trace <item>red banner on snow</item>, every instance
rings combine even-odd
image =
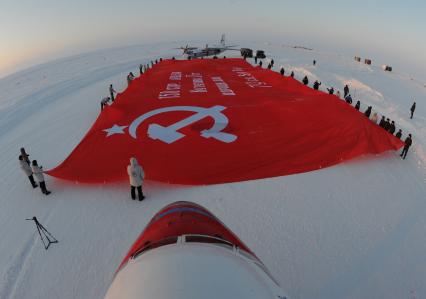
[[[389,150],[395,150],[403,146],[401,141],[370,121],[361,113],[338,98],[310,88],[289,77],[283,77],[275,72],[257,67],[253,67],[242,59],[205,59],[187,61],[169,60],[163,61],[132,82],[129,88],[119,95],[114,103],[103,110],[94,124],[82,141],[62,164],[48,172],[51,176],[83,182],[109,182],[127,179],[126,167],[130,157],[135,156],[143,166],[148,179],[165,182],[187,184],[210,184],[250,180],[292,174],[320,169],[363,154],[376,154]]]

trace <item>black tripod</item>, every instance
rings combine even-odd
[[[25,220],[30,220],[34,221],[38,232],[43,243],[44,247],[47,250],[49,248],[50,244],[57,243],[58,243],[58,240],[55,238],[53,236],[42,224],[40,224],[36,217],[32,217],[34,218],[27,219]],[[46,244],[47,242],[47,246]]]

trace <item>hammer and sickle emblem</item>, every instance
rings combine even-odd
[[[210,129],[201,131],[201,136],[205,138],[213,138],[219,141],[226,143],[234,142],[238,136],[221,131],[227,127],[229,120],[222,112],[226,107],[217,105],[210,108],[206,108],[193,106],[175,106],[156,109],[142,115],[135,119],[130,125],[128,130],[130,135],[135,139],[137,139],[137,134],[136,132],[139,125],[147,119],[153,116],[161,113],[179,111],[188,111],[196,113],[169,126],[165,127],[154,123],[149,125],[148,130],[148,135],[151,139],[158,140],[170,144],[186,136],[178,131],[178,130],[183,128],[209,116],[214,119],[214,124]]]

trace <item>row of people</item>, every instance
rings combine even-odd
[[[110,84],[109,88],[109,92],[110,96],[109,97],[105,97],[101,99],[101,112],[111,101],[111,105],[115,100],[115,96],[117,93],[114,88],[112,84]],[[144,65],[142,64],[139,65],[139,69],[140,75],[141,75],[147,71],[150,67],[152,68],[154,64],[157,64],[160,60],[160,62],[164,59],[160,58],[159,60],[152,61],[149,63]],[[137,77],[132,73],[134,72],[129,72],[129,73],[126,78],[128,86],[132,83],[131,82]],[[174,59],[174,58],[175,57],[171,58]]]
[[[389,119],[382,115],[382,117],[378,125],[385,130],[391,134],[394,135],[394,134],[396,130],[396,126],[394,121]],[[404,147],[402,153],[399,155],[404,159],[405,159],[409,149],[412,144],[412,135],[409,133],[404,142]],[[374,123],[377,124],[379,118],[378,113],[374,112],[371,117],[372,110],[372,106],[368,106],[364,113],[364,115]],[[400,140],[402,136],[402,129],[398,129],[398,131],[395,135]],[[348,104],[352,104],[352,99],[348,100],[350,97],[349,92],[345,100]],[[356,106],[355,104],[355,109],[359,111],[360,109],[360,101],[357,101]]]
[[[393,135],[396,130],[396,126],[394,121],[390,119],[383,116],[378,125],[384,129],[388,132]],[[364,115],[377,125],[379,118],[378,113],[374,112],[371,116],[372,110],[372,106],[368,106],[364,113]],[[400,155],[404,160],[412,143],[412,135],[408,133],[408,137],[404,141],[405,145],[404,146],[403,151]],[[350,94],[349,86],[346,84],[343,89],[344,91],[344,100],[350,105],[354,102]],[[318,90],[322,83],[317,80],[313,83],[313,89]],[[305,75],[301,82],[305,85],[309,85],[309,78]],[[414,102],[410,110],[411,114],[410,118],[412,118],[416,107],[416,102]],[[331,87],[326,89],[330,95],[333,95],[335,91],[333,87]],[[395,135],[400,140],[402,136],[402,131],[400,128]],[[355,109],[359,111],[361,104],[359,100],[355,103]],[[284,76],[285,72],[284,66],[280,68],[280,75]],[[336,96],[340,97],[340,93],[341,92],[337,91]],[[291,77],[294,77],[294,73],[292,71]]]

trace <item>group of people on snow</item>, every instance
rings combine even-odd
[[[30,162],[29,157],[24,148],[21,148],[21,153],[18,158],[21,169],[27,176],[33,188],[40,187],[43,194],[48,195],[52,192],[47,189],[45,182],[42,165],[39,166],[36,160]],[[127,167],[127,173],[129,177],[130,189],[130,193],[132,200],[136,200],[136,192],[140,202],[145,198],[142,187],[145,177],[145,172],[135,157],[130,157],[130,163]],[[396,130],[395,122],[384,116],[383,115],[378,125],[393,135]],[[109,89],[110,96],[106,97],[101,100],[101,109],[102,111],[109,101],[114,102],[116,92],[111,83]],[[379,116],[375,111],[371,117],[372,110],[372,106],[368,106],[364,113],[364,115],[377,125]],[[400,155],[404,160],[412,143],[412,137],[410,133],[405,140],[405,144],[402,152]],[[344,87],[344,100],[351,105],[353,100],[349,92],[349,87],[346,83]],[[140,64],[139,69],[141,75],[150,68],[149,64],[144,65]],[[128,86],[136,78],[131,71],[127,77]],[[411,114],[409,119],[412,119],[416,108],[416,102],[414,102],[410,109]],[[317,80],[313,83],[313,89],[318,90],[322,83]],[[403,130],[399,129],[395,136],[401,140]],[[304,85],[308,85],[309,79],[305,75],[302,81]],[[361,104],[359,100],[355,103],[355,109],[359,111]],[[333,95],[335,91],[333,87],[327,89],[328,93]],[[273,58],[268,65],[268,69],[272,68],[274,64]],[[280,73],[283,77],[285,73],[284,67],[281,66]],[[151,61],[151,67],[159,61]],[[294,73],[292,70],[290,77],[294,78]],[[340,91],[337,91],[336,96],[340,97]],[[259,66],[262,67],[262,62],[260,59]],[[257,59],[255,56],[255,61],[257,64]],[[312,62],[315,66],[316,61]]]
[[[101,112],[109,103],[113,103],[115,100],[115,96],[117,93],[114,88],[112,84],[110,84],[109,89],[109,98],[108,96],[101,99]],[[139,71],[140,75],[141,75],[146,72],[149,68],[151,68],[156,64],[162,61],[164,59],[160,58],[154,61],[150,61],[150,63],[144,65],[142,64],[139,65]],[[126,77],[127,82],[128,86],[130,85],[132,81],[136,78],[133,72],[129,72],[129,73]],[[171,60],[175,60],[174,56]]]
[[[388,132],[393,135],[396,130],[396,126],[394,121],[389,119],[383,116],[378,125]],[[380,120],[377,112],[372,113],[372,106],[368,106],[366,110],[364,111],[364,115],[376,124]],[[405,160],[408,150],[412,143],[412,137],[409,133],[404,142],[405,144],[402,152],[400,156]],[[352,105],[353,101],[352,97],[350,94],[349,86],[346,84],[343,89],[344,93],[343,97],[346,103]],[[416,102],[414,102],[410,109],[411,114],[409,119],[412,119],[416,108]],[[319,88],[322,83],[317,80],[313,83],[313,90],[319,90]],[[305,75],[302,80],[303,85],[309,85],[309,78]],[[355,109],[359,111],[361,107],[361,103],[358,99],[355,105]],[[333,87],[331,87],[326,89],[330,95],[333,95],[335,91]],[[400,140],[402,136],[402,131],[400,128],[395,135]],[[285,73],[284,67],[280,67],[280,73],[283,77]],[[336,96],[340,97],[340,91],[337,91]],[[258,66],[262,66],[262,61],[260,61]],[[294,72],[291,72],[291,77],[294,77]],[[314,60],[314,65],[316,65],[316,61]]]
[[[29,158],[29,154],[27,154],[24,148],[19,149],[21,153],[18,157],[19,163],[21,170],[25,173],[29,180],[33,188],[40,187],[42,193],[48,196],[51,192],[47,189],[45,182],[43,173],[44,173],[43,169],[41,165],[39,166],[36,160],[30,162]]]

